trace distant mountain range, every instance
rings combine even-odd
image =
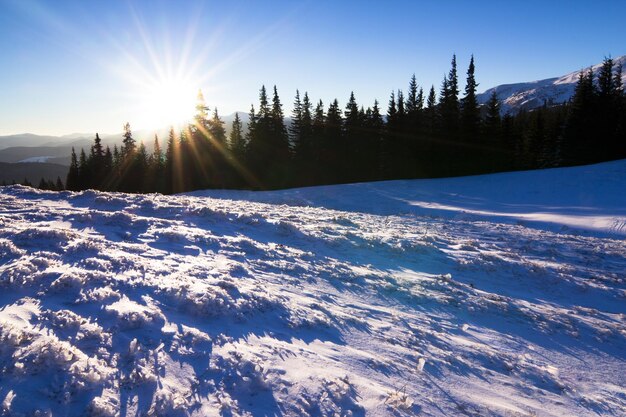
[[[65,183],[68,170],[68,166],[58,164],[29,162],[21,163],[4,163],[0,162],[0,183],[5,182],[10,185],[12,182],[21,183],[26,179],[36,186],[40,183],[41,178],[54,181],[59,177]]]
[[[502,105],[501,109],[504,114],[508,112],[514,114],[522,110],[529,110],[545,105],[543,104],[553,105],[565,103],[573,96],[580,72],[580,69],[562,76],[536,81],[513,84],[504,84],[489,89],[477,96],[479,103],[483,104],[487,102],[494,90]],[[621,80],[626,84],[626,55],[612,59],[616,63],[623,66],[625,70]],[[591,67],[596,77],[602,65],[601,63]],[[586,71],[588,68],[581,68]]]

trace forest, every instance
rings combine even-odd
[[[228,134],[216,108],[210,109],[199,91],[193,122],[179,132],[171,127],[164,150],[155,136],[153,151],[148,154],[145,144],[134,141],[130,125],[126,123],[120,146],[104,147],[97,133],[90,150],[73,151],[65,187],[70,190],[90,189],[142,193],[156,192],[168,194],[208,188],[250,189],[256,190],[382,180],[442,177],[586,164],[626,157],[626,100],[622,83],[622,68],[606,57],[596,78],[591,70],[580,71],[574,96],[566,103],[546,103],[538,109],[502,115],[495,91],[485,105],[479,105],[473,55],[468,65],[464,91],[459,90],[456,56],[452,56],[450,68],[437,91],[433,85],[425,91],[412,76],[406,91],[392,91],[385,111],[377,101],[366,108],[358,103],[353,92],[343,109],[336,98],[327,106],[321,100],[313,104],[307,92],[296,91],[292,113],[287,124],[276,85],[270,93],[261,86],[258,107],[251,106],[246,129],[237,113]]]

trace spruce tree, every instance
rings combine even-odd
[[[245,158],[245,153],[246,145],[243,133],[243,126],[240,118],[238,113],[235,113],[234,119],[232,123],[231,130],[229,136],[229,146],[231,153],[237,162],[239,164],[243,163]]]
[[[472,54],[467,72],[467,77],[464,96],[462,100],[462,112],[461,114],[463,131],[463,135],[469,142],[475,142],[478,138],[480,123],[480,113],[476,96],[477,85],[475,78],[475,71],[474,58]]]
[[[501,127],[500,102],[497,96],[496,90],[494,89],[491,94],[489,99],[486,105],[486,114],[485,118],[484,127],[485,135],[487,139],[493,142],[497,142],[499,138],[499,132]]]
[[[123,127],[123,142],[121,150],[121,159],[124,160],[134,154],[136,147],[136,142],[132,136],[132,132],[128,121]]]
[[[77,191],[80,189],[79,178],[79,170],[78,159],[74,148],[72,148],[71,161],[68,173],[66,180],[67,189],[71,191]]]
[[[78,165],[79,178],[78,185],[78,190],[85,190],[91,186],[90,179],[91,181],[91,173],[89,169],[88,160],[85,151],[81,148]]]
[[[266,185],[273,188],[280,188],[289,185],[292,179],[287,176],[290,169],[290,146],[288,133],[284,121],[284,116],[281,103],[276,86],[274,86],[272,102],[270,131],[271,151],[274,159],[271,163]]]
[[[179,144],[173,127],[170,127],[168,135],[168,139],[166,147],[164,168],[165,176],[165,183],[163,187],[165,193],[176,193],[182,191],[182,185],[179,178],[180,170],[180,163]]]
[[[322,174],[322,183],[338,183],[341,179],[341,162],[340,157],[341,151],[342,129],[342,113],[339,106],[338,100],[334,99],[327,110],[324,137],[322,148],[324,172]]]
[[[349,182],[357,180],[359,176],[362,176],[363,166],[363,152],[361,140],[363,125],[363,118],[358,106],[353,92],[351,92],[344,114],[343,129],[343,137],[340,143],[339,153],[340,165],[340,181],[345,182]]]
[[[224,150],[226,146],[226,131],[224,127],[224,122],[220,117],[218,113],[218,109],[214,108],[211,120],[209,122],[209,130],[217,146]]]
[[[324,170],[322,166],[324,160],[327,160],[324,156],[324,140],[326,120],[325,117],[323,100],[319,100],[315,107],[311,127],[311,153],[312,151],[311,162],[312,166],[311,173],[311,184],[318,184],[323,181],[321,176],[324,174]]]
[[[398,166],[396,163],[396,157],[399,153],[398,149],[399,147],[398,141],[399,131],[399,121],[396,96],[394,91],[392,89],[387,109],[387,118],[386,127],[381,150],[382,164],[382,174],[384,179],[389,179],[397,177],[398,173]]]
[[[454,140],[458,139],[459,112],[460,113],[458,96],[459,92],[456,59],[456,55],[453,55],[451,63],[451,68],[447,76],[442,83],[439,108],[440,107],[442,133],[449,139]]]
[[[418,110],[418,96],[417,83],[416,78],[414,73],[410,80],[407,99],[406,102],[406,110],[408,115],[414,115]]]
[[[94,144],[92,145],[89,160],[90,168],[92,177],[90,180],[92,187],[96,189],[102,189],[106,173],[105,172],[105,152],[100,138],[97,132],[94,140]]]

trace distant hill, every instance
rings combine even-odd
[[[514,114],[522,110],[528,110],[543,106],[544,104],[552,105],[565,103],[573,96],[580,72],[583,68],[559,77],[535,81],[512,84],[504,84],[489,89],[477,96],[479,103],[483,104],[488,101],[494,89],[502,105],[501,109],[504,114],[508,112]],[[626,55],[612,59],[615,63],[626,68]],[[597,75],[602,65],[601,63],[591,67],[597,80]],[[626,70],[622,77],[622,81],[626,84]]]
[[[60,136],[49,136],[29,134],[30,133],[5,136],[0,136],[0,162],[10,163],[25,162],[45,162],[69,166],[72,146],[79,153],[82,147],[87,153],[95,136],[95,131],[93,134],[85,133],[76,133]],[[133,137],[139,142],[143,141],[148,151],[152,151],[155,134],[159,137],[160,144],[165,149],[169,131],[168,126],[160,129],[133,131]],[[116,145],[120,146],[122,142],[122,132],[113,134],[100,134],[103,145],[112,147]],[[228,135],[230,132],[235,113],[222,117]],[[247,113],[238,112],[245,131],[249,117]],[[285,123],[290,123],[288,118]]]
[[[59,177],[65,182],[68,170],[68,166],[50,163],[6,163],[0,162],[0,183],[5,182],[9,184],[13,182],[20,183],[26,179],[35,185],[37,185],[41,178],[54,181]]]

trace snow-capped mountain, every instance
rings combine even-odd
[[[479,103],[483,104],[488,101],[494,89],[502,105],[501,109],[503,113],[516,113],[522,110],[527,110],[539,107],[547,103],[548,105],[555,104],[560,104],[566,102],[573,96],[578,78],[581,70],[579,69],[563,76],[536,81],[511,84],[504,84],[489,89],[477,96]],[[626,68],[626,55],[624,55],[613,59],[614,63],[621,65]],[[596,77],[602,65],[601,63],[591,67]],[[622,81],[626,84],[626,71],[622,77]]]

